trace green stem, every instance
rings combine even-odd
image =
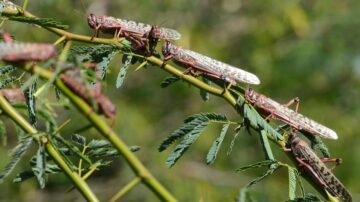
[[[127,145],[120,139],[120,135],[116,134],[100,116],[93,112],[92,108],[82,99],[76,95],[69,89],[68,89],[60,79],[56,79],[55,84],[74,104],[82,113],[87,115],[88,120],[93,124],[98,131],[114,145],[122,155],[128,163],[137,176],[141,178],[145,185],[146,185],[161,199],[165,201],[177,201],[152,175],[134,154],[129,150]],[[25,70],[38,75],[44,79],[50,79],[53,73],[38,66],[23,66]]]
[[[57,164],[66,174],[73,182],[78,189],[88,201],[99,201],[96,196],[92,191],[90,188],[82,178],[70,169],[55,148],[48,141],[45,146],[47,152],[53,159]],[[0,108],[18,125],[25,131],[29,134],[37,134],[38,132],[35,128],[22,117],[8,102],[0,92]],[[38,143],[39,137],[35,135],[34,136]]]
[[[110,202],[114,202],[121,198],[123,196],[127,193],[139,183],[141,182],[141,178],[138,177],[136,178],[131,181],[124,187],[112,197],[111,198],[109,201]]]

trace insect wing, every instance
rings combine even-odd
[[[219,61],[214,59],[195,52],[190,50],[186,50],[189,54],[193,56],[197,61],[198,66],[201,66],[205,68],[214,73],[220,74],[222,76],[228,81],[234,81],[251,84],[260,84],[260,81],[257,76],[253,74],[238,68]]]
[[[273,103],[271,104],[276,106],[275,116],[276,116],[283,121],[296,128],[300,130],[304,130],[311,133],[312,134],[317,134],[325,138],[333,139],[337,139],[338,138],[336,132],[327,127],[320,124],[298,113],[293,110],[286,107],[275,102],[270,99],[267,99],[267,102],[271,102]]]
[[[179,40],[181,38],[181,34],[177,31],[173,29],[165,28],[161,27],[160,29],[161,35],[162,38],[166,40]]]

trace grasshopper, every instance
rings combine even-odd
[[[0,89],[0,93],[5,97],[8,102],[12,104],[15,103],[22,103],[26,102],[26,100],[23,91],[19,88],[16,88],[12,89]]]
[[[273,118],[283,122],[293,127],[302,132],[308,133],[314,135],[318,134],[323,137],[333,139],[337,139],[338,137],[335,131],[332,130],[306,117],[301,114],[297,113],[299,100],[297,97],[285,105],[282,105],[271,99],[261,94],[256,92],[253,89],[249,88],[245,92],[245,99],[256,107],[259,108],[266,113],[270,115],[265,119]],[[297,102],[296,111],[293,110],[287,107],[292,104]]]
[[[330,159],[328,158],[320,159],[316,154],[309,146],[306,142],[302,140],[297,136],[296,132],[292,132],[289,136],[286,151],[291,151],[294,157],[300,168],[304,170],[319,184],[328,192],[332,195],[341,199],[341,201],[347,202],[351,202],[352,198],[350,194],[345,187],[336,177],[331,171],[324,163],[329,162],[336,162],[338,165],[340,161],[339,159]]]
[[[137,49],[141,49],[144,50],[149,43],[149,52],[153,53],[157,43],[160,39],[169,40],[177,40],[181,38],[181,34],[175,30],[167,28],[160,27],[133,21],[116,18],[109,16],[95,16],[94,14],[90,14],[87,19],[89,26],[95,30],[94,36],[92,38],[98,35],[99,30],[102,32],[107,33],[114,34],[118,39],[121,35],[133,43]]]
[[[115,122],[115,119],[116,105],[112,103],[110,99],[106,96],[102,94],[101,93],[101,87],[99,82],[95,83],[90,89],[86,86],[84,82],[81,78],[79,69],[71,68],[70,70],[66,70],[64,73],[60,74],[60,78],[67,87],[73,92],[77,95],[82,98],[89,104],[93,104],[93,100],[97,105],[100,113],[104,114],[104,115],[112,120],[112,126]]]
[[[187,72],[188,71],[196,70],[201,72],[205,75],[219,79],[224,80],[234,85],[238,82],[250,84],[260,84],[260,81],[257,76],[251,73],[245,71],[236,67],[232,66],[211,58],[195,52],[190,50],[184,49],[181,47],[173,44],[168,41],[167,40],[164,44],[162,51],[164,56],[164,63],[172,59],[176,63],[187,68]]]
[[[39,61],[44,61],[49,59],[55,56],[56,54],[56,48],[53,44],[35,43],[33,43],[13,42],[11,38],[7,33],[3,33],[3,36],[4,42],[0,42],[0,60],[6,61],[9,62],[16,62]]]

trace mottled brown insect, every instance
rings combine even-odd
[[[22,103],[26,102],[26,100],[23,91],[19,88],[16,88],[12,89],[0,89],[0,93],[5,97],[8,102],[12,104],[15,103]]]
[[[56,54],[56,48],[53,44],[33,43],[14,42],[8,34],[4,33],[3,36],[4,42],[0,42],[0,60],[11,62],[17,62],[40,61],[44,61],[49,59],[55,56]]]
[[[238,82],[257,85],[257,84],[261,84],[259,78],[255,75],[251,73],[230,65],[206,56],[173,44],[168,41],[164,45],[162,50],[164,57],[164,65],[166,61],[173,59],[174,62],[188,69],[187,71],[195,70],[199,71],[205,75],[211,77],[227,81],[234,85]]]
[[[160,39],[169,40],[177,40],[181,38],[181,34],[175,30],[167,28],[160,27],[133,21],[116,18],[109,16],[95,16],[94,14],[90,14],[87,19],[89,26],[95,30],[94,36],[98,36],[99,30],[105,33],[115,34],[117,38],[124,37],[132,43],[136,49],[142,52],[148,53],[152,54],[153,53],[157,43]],[[147,46],[149,46],[149,50],[147,50]]]
[[[317,134],[325,138],[336,139],[338,138],[336,132],[306,117],[301,114],[297,113],[298,109],[298,105],[296,111],[295,111],[287,107],[294,102],[298,102],[298,98],[291,101],[286,105],[282,105],[271,99],[261,94],[256,92],[252,88],[248,88],[245,93],[245,99],[252,104],[266,113],[271,115],[269,117],[283,122],[297,129],[297,130],[305,132],[313,135]]]
[[[311,149],[307,143],[299,138],[295,132],[292,132],[289,137],[288,141],[287,150],[292,152],[292,153],[300,168],[304,170],[319,184],[327,191],[332,195],[341,199],[341,201],[347,202],[351,202],[352,198],[350,194],[345,187],[336,177],[331,171],[323,162],[339,162],[339,159],[328,159],[330,158],[321,159],[317,156],[315,152]]]
[[[112,103],[110,99],[106,96],[102,94],[101,93],[101,88],[100,83],[97,83],[89,89],[84,83],[84,82],[81,78],[80,73],[78,69],[73,68],[69,70],[68,70],[60,75],[61,80],[62,80],[67,87],[73,92],[90,104],[93,104],[93,100],[98,106],[100,114],[101,113],[112,120],[113,124],[115,120],[116,105]]]

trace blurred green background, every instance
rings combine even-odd
[[[352,194],[354,201],[360,200],[359,170],[360,166],[360,139],[357,132],[360,119],[360,1],[293,1],[242,1],[238,0],[162,1],[94,1],[86,0],[78,1],[62,0],[30,1],[27,10],[40,17],[51,17],[69,25],[71,32],[88,35],[94,34],[87,25],[86,18],[87,13],[92,12],[98,15],[104,14],[116,17],[169,27],[179,30],[183,36],[177,44],[245,69],[256,74],[261,79],[262,84],[253,88],[284,104],[292,98],[297,96],[301,98],[300,112],[337,131],[339,137],[338,141],[324,140],[333,156],[343,158],[343,163],[334,172]],[[161,89],[159,85],[168,74],[156,68],[149,68],[137,72],[129,71],[124,86],[120,89],[114,89],[116,76],[121,65],[119,56],[112,64],[105,91],[118,105],[116,125],[115,129],[128,145],[138,145],[142,148],[137,154],[142,161],[160,181],[181,201],[233,201],[238,194],[240,188],[264,171],[260,169],[235,174],[235,168],[262,160],[264,156],[257,135],[250,136],[245,132],[240,135],[230,156],[225,155],[232,137],[230,130],[214,165],[207,166],[205,160],[207,152],[220,130],[219,126],[210,127],[186,153],[174,167],[169,170],[165,165],[165,160],[171,150],[159,153],[156,148],[167,135],[182,124],[182,120],[191,114],[203,112],[214,112],[226,114],[233,120],[240,122],[240,118],[224,100],[211,96],[210,102],[202,102],[197,89],[183,82],[179,82],[165,89]],[[49,177],[45,190],[40,190],[36,180],[32,179],[20,184],[12,184],[13,173],[0,187],[0,201],[84,201],[77,191],[65,192],[71,184],[63,174]],[[132,179],[133,175],[126,164],[120,158],[110,167],[95,174],[88,182],[101,199],[106,199]],[[288,187],[287,170],[281,169],[250,189],[251,194],[259,201],[283,201],[287,199]],[[55,42],[56,36],[40,28],[17,22],[6,22],[3,29],[22,41],[45,42]],[[140,185],[125,196],[124,201],[155,201],[159,200],[145,187]],[[82,122],[86,123],[83,117],[59,108],[59,122],[71,117],[73,121],[63,132],[68,134]],[[7,151],[16,144],[16,135],[9,133],[9,144],[5,147],[0,147],[0,166],[4,166],[8,160]],[[35,149],[18,165],[16,172],[28,168],[27,160],[35,153]],[[289,159],[274,145],[273,149],[277,159],[290,163]],[[85,135],[91,138],[99,138],[95,131]],[[306,192],[317,193],[310,186],[306,186]]]

